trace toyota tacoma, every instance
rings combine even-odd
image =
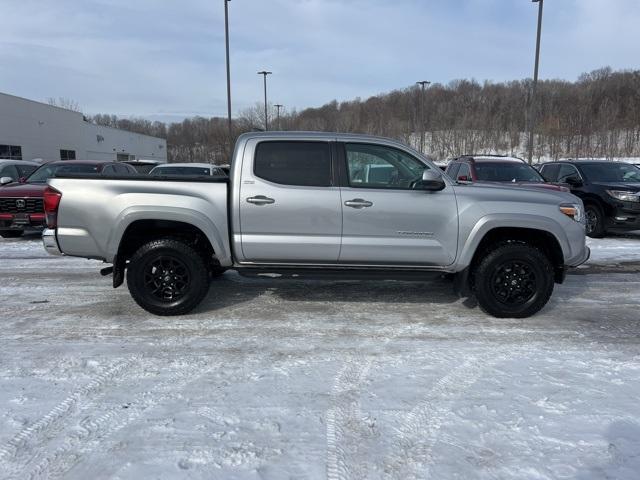
[[[246,276],[260,273],[346,275],[353,273],[393,279],[409,273],[421,279],[428,271],[453,276],[457,290],[464,296],[474,295],[483,310],[496,317],[527,317],[539,311],[551,296],[555,283],[562,282],[568,267],[576,267],[588,259],[582,201],[568,192],[487,184],[458,184],[422,155],[400,142],[376,137],[347,134],[288,132],[261,132],[241,135],[235,146],[229,178],[213,177],[93,177],[80,175],[52,178],[44,194],[47,228],[43,235],[44,246],[50,253],[98,259],[110,264],[101,273],[112,274],[114,288],[126,281],[133,299],[144,309],[157,315],[179,315],[193,310],[208,293],[212,278],[231,268]]]

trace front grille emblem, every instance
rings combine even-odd
[[[26,201],[22,199],[18,199],[15,204],[16,206],[16,208],[23,209],[26,207]]]

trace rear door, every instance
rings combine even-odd
[[[453,186],[447,185],[443,191],[431,192],[416,188],[415,182],[421,180],[424,169],[429,167],[407,152],[394,147],[363,143],[339,144],[341,171],[341,186],[343,205],[343,237],[339,263],[365,265],[444,266],[454,262],[457,249],[458,223],[457,206]]]
[[[336,145],[328,141],[280,141],[256,139],[248,142],[244,155],[238,199],[242,257],[241,261],[260,263],[336,263],[339,255],[342,229],[342,211],[340,199],[340,190],[336,183],[331,161]]]

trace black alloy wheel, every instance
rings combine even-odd
[[[536,279],[535,272],[532,267],[526,262],[512,260],[505,263],[497,268],[494,272],[491,279],[491,286],[494,296],[502,302],[508,305],[520,305],[526,303],[536,292]]]
[[[514,241],[504,243],[486,252],[472,272],[473,290],[480,306],[484,311],[498,318],[526,318],[536,313],[546,305],[553,291],[555,280],[553,266],[547,255],[537,248],[524,242]]]
[[[191,276],[189,271],[185,264],[177,258],[169,255],[163,255],[150,260],[144,268],[144,281],[148,294],[162,301],[169,302],[173,302],[179,299],[188,291],[191,281]]]
[[[140,247],[130,259],[127,269],[127,285],[134,300],[144,309],[151,313],[158,315],[179,315],[187,313],[194,309],[207,295],[210,283],[209,272],[204,255],[182,241],[169,238],[161,238],[147,243]]]

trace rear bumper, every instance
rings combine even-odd
[[[63,255],[63,254],[58,245],[56,235],[56,231],[51,229],[45,229],[42,235],[43,245],[45,249],[48,253],[52,255],[59,256]]]

